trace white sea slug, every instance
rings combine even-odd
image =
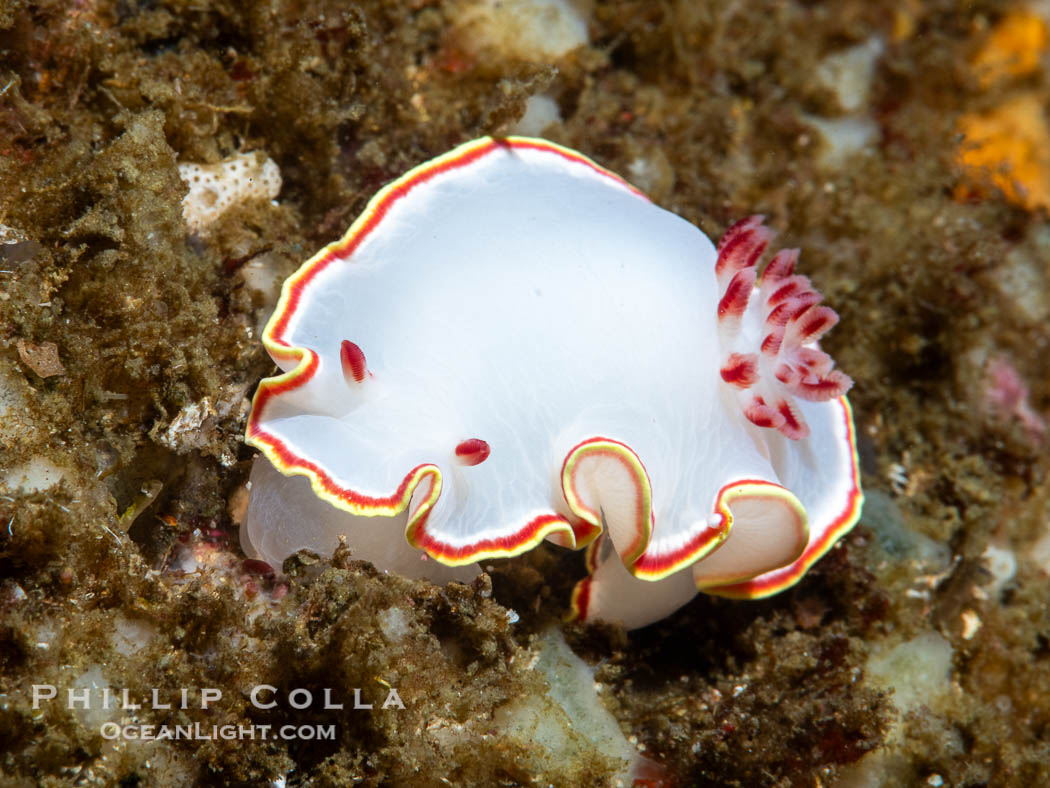
[[[255,396],[246,439],[263,453],[252,473],[252,499],[241,535],[249,554],[277,564],[300,547],[330,553],[342,533],[354,554],[384,569],[440,580],[474,575],[479,559],[516,555],[547,539],[568,547],[589,546],[589,574],[572,597],[576,615],[642,626],[673,612],[699,591],[735,597],[763,597],[789,587],[857,521],[861,500],[851,411],[844,395],[851,382],[815,343],[838,319],[805,277],[793,274],[797,250],[780,251],[756,277],[757,264],[773,234],[755,216],[733,225],[716,248],[696,227],[651,203],[639,191],[578,153],[535,138],[482,138],[410,171],[379,193],[342,239],[320,251],[286,282],[263,343],[284,374],[263,381]]]

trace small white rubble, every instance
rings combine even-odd
[[[869,150],[879,137],[879,129],[870,111],[870,96],[878,61],[886,49],[881,37],[872,37],[865,41],[826,56],[816,68],[815,78],[834,95],[840,114],[830,118],[807,114],[801,118],[818,132],[823,144],[819,157],[820,164],[830,170],[838,169],[850,156]]]
[[[507,57],[542,62],[557,59],[589,41],[587,23],[578,6],[568,0],[468,0],[460,3],[455,22],[465,48],[475,54],[493,50]]]
[[[626,739],[615,717],[601,702],[593,669],[571,651],[560,629],[550,627],[537,638],[535,655],[531,667],[543,674],[551,688],[546,695],[523,696],[497,709],[492,720],[502,734],[525,745],[541,745],[532,750],[538,760],[532,765],[539,773],[551,767],[538,753],[546,753],[545,757],[555,762],[583,760],[597,756],[623,765],[613,783],[620,785],[630,785],[632,772],[647,762]]]
[[[179,174],[190,190],[183,200],[183,213],[188,229],[194,233],[204,233],[228,210],[249,200],[273,200],[279,192],[282,184],[280,172],[275,162],[260,150],[249,153],[238,153],[214,164],[180,163],[178,167]]]

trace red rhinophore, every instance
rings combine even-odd
[[[723,380],[727,383],[743,388],[748,388],[758,380],[758,357],[754,354],[731,353],[720,371]]]
[[[483,440],[474,438],[462,441],[455,447],[455,454],[460,464],[471,466],[475,466],[486,460],[490,454],[490,447],[488,443]]]
[[[343,339],[340,349],[340,361],[344,377],[348,383],[352,381],[363,382],[366,372],[366,363],[364,353],[357,344]]]

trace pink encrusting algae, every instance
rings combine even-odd
[[[1007,360],[1000,356],[995,356],[987,363],[984,393],[986,404],[1000,415],[1006,416],[1016,419],[1024,428],[1031,440],[1039,442],[1046,438],[1047,428],[1045,420],[1031,405],[1029,388],[1015,367]]]

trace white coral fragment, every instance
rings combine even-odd
[[[513,133],[529,136],[541,136],[547,128],[562,121],[559,108],[557,102],[549,96],[539,94],[531,96],[527,99],[524,114],[514,127]]]
[[[569,0],[475,0],[461,3],[456,26],[460,29],[464,47],[475,54],[493,50],[507,57],[542,62],[562,57],[574,49],[588,43],[587,23],[579,8]]]
[[[22,494],[30,494],[48,490],[58,485],[67,478],[67,472],[46,457],[38,455],[33,457],[26,463],[11,468],[0,477],[0,490],[7,492],[16,492]]]
[[[867,105],[875,75],[878,62],[885,49],[885,43],[878,37],[873,37],[854,46],[826,56],[816,69],[816,76],[821,83],[833,92],[842,110],[848,113],[859,111]]]
[[[179,163],[178,168],[180,176],[190,189],[183,200],[183,213],[188,229],[195,234],[205,232],[228,210],[249,200],[273,200],[279,192],[282,184],[280,172],[275,162],[259,150],[251,153],[239,153],[213,164]]]
[[[576,763],[599,760],[618,769],[614,785],[644,784],[645,779],[635,783],[632,778],[659,774],[659,767],[641,756],[625,737],[612,713],[604,706],[599,695],[600,685],[595,681],[594,670],[571,650],[559,628],[550,628],[539,634],[535,642],[535,656],[530,666],[545,678],[550,688],[546,694],[521,696],[496,709],[492,722],[502,736],[523,746],[531,768],[538,774],[550,770],[554,763]]]

